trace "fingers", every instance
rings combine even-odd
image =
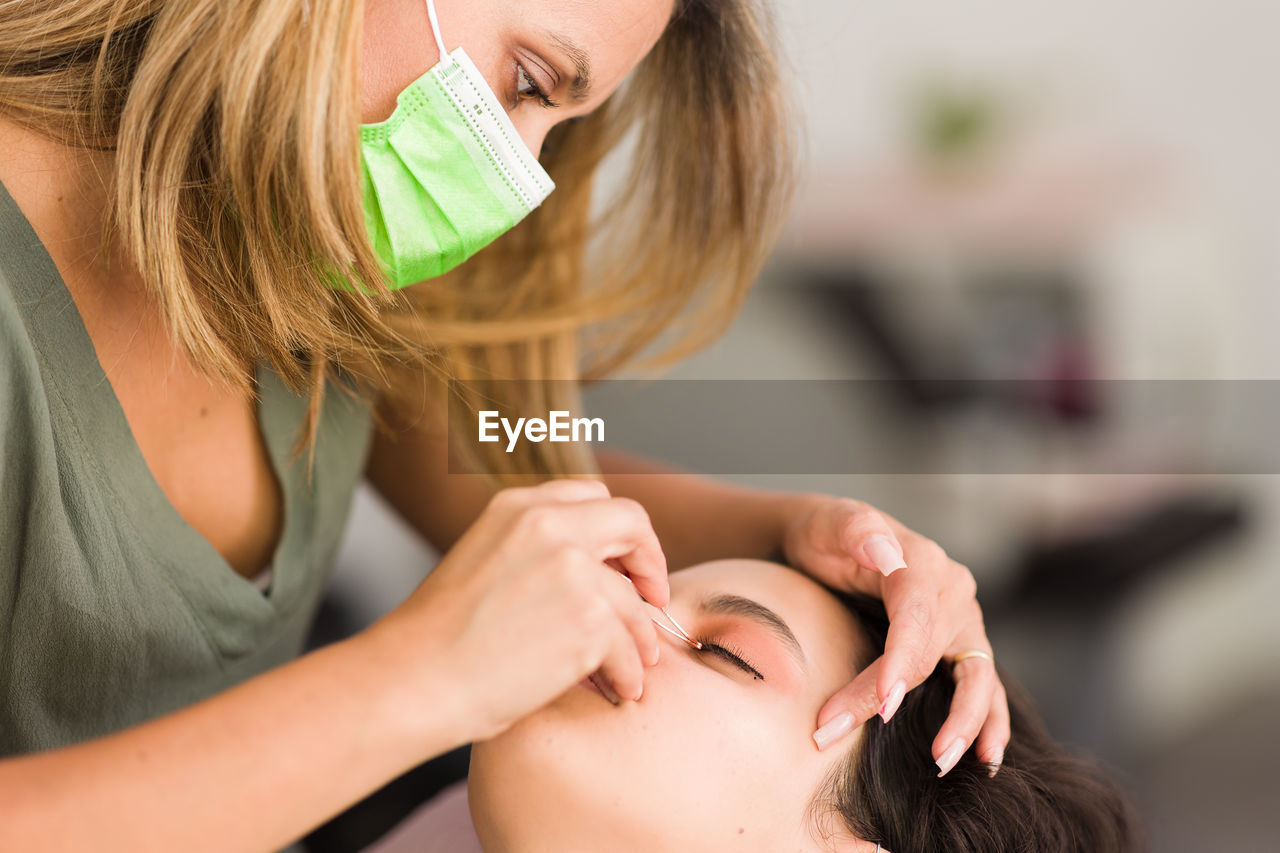
[[[623,568],[645,600],[659,607],[669,605],[670,597],[666,559],[646,512],[639,503],[628,499],[613,498],[602,501],[589,501],[573,505],[574,516],[571,527],[583,538],[584,546],[589,548],[598,560],[615,562]]]
[[[939,777],[951,770],[972,744],[979,760],[989,765],[988,776],[993,777],[997,771],[1010,738],[1010,724],[1006,693],[991,662],[978,657],[969,657],[955,665],[956,689],[951,703],[949,716],[931,746],[931,752],[939,767]],[[876,686],[884,660],[883,656],[863,670],[854,680],[832,696],[819,712],[813,738],[818,749],[824,750],[841,740],[876,714],[889,716],[877,698]],[[964,648],[982,648],[976,641]]]
[[[829,699],[820,711],[817,720],[818,728],[812,735],[818,750],[824,750],[864,723],[877,713],[880,703],[876,695],[876,685],[882,659],[878,659],[867,667],[849,684],[842,688]]]
[[[618,622],[615,617],[611,631],[613,638],[608,651],[599,668],[603,677],[620,698],[637,700],[641,698],[643,687],[643,663],[634,638],[624,625]]]
[[[580,478],[551,480],[529,487],[520,487],[508,489],[498,494],[509,493],[510,497],[519,502],[532,503],[543,501],[577,502],[581,501],[606,499],[610,497],[607,486],[599,480]]]
[[[564,542],[570,536],[589,549],[600,561],[615,559],[629,575],[645,600],[661,608],[670,602],[666,560],[647,513],[638,502],[624,498],[612,498],[603,482],[587,479],[562,479],[550,481],[531,487],[505,489],[496,494],[491,504],[518,514],[519,522],[526,526],[524,541]]]
[[[621,698],[636,699],[642,694],[643,665],[656,663],[660,652],[656,626],[651,622],[645,600],[664,607],[670,600],[666,561],[646,511],[634,500],[610,497],[607,488],[597,480],[553,480],[534,487],[509,489],[494,496],[495,525],[504,526],[510,554],[528,555],[532,550],[553,563],[579,565],[578,583],[585,582],[595,589],[597,597],[580,610],[585,630],[604,651],[599,659],[597,685]]]
[[[976,595],[976,585],[968,569],[950,559],[942,549],[930,540],[915,536],[910,543],[913,569],[883,581],[884,599],[890,622],[884,653],[885,663],[878,682],[879,694],[887,703],[886,721],[891,718],[902,693],[921,683],[932,671],[958,634],[976,625],[975,642],[971,647],[988,648]]]
[[[998,767],[1010,735],[1007,699],[993,664],[981,657],[968,657],[953,668],[956,687],[948,717],[933,742],[931,752],[939,767],[939,777],[948,773],[976,741],[979,760]],[[900,702],[904,685],[909,691],[929,676],[941,655],[936,646],[939,639],[944,640],[952,631],[937,629],[939,609],[946,604],[923,594],[909,593],[892,611],[883,667],[878,682],[879,695],[886,697],[883,715],[888,722]],[[973,649],[991,652],[979,609],[975,600],[967,604],[968,616],[960,620],[965,626],[948,644],[949,656]],[[904,575],[900,581],[905,584],[910,580]]]
[[[918,537],[911,541],[913,571],[885,581],[885,599],[890,618],[884,665],[878,680],[879,695],[886,697],[886,721],[892,716],[904,686],[910,690],[928,677],[947,648],[948,658],[967,650],[990,651],[972,573],[949,558],[931,541]],[[942,776],[949,772],[974,742],[979,759],[997,768],[1010,737],[1007,698],[991,661],[971,656],[953,667],[956,689],[949,714],[930,749]]]
[[[851,684],[832,697],[819,715],[820,727],[842,711],[850,711],[859,725],[876,712],[888,724],[908,691],[923,682],[941,657],[942,647],[934,632],[939,600],[929,594],[930,578],[924,574],[916,576],[904,575],[894,579],[897,586],[894,596],[886,597],[886,607],[890,621],[884,655],[859,674]]]
[[[643,601],[629,578],[613,569],[596,573],[592,576],[610,610],[608,633],[613,635],[599,669],[600,678],[596,683],[609,698],[640,700],[643,690],[643,667],[657,663],[659,658],[659,641],[656,627],[649,616],[649,606]],[[610,564],[618,562],[611,558]]]
[[[896,713],[906,693],[919,685],[932,673],[946,650],[989,649],[972,572],[952,559],[936,543],[907,529],[898,521],[856,501],[829,499],[807,510],[788,543],[788,554],[799,555],[806,571],[834,586],[868,592],[883,599],[890,622],[883,657],[828,700],[819,714],[815,742],[823,749],[878,712],[887,724]],[[944,775],[972,744],[982,761],[998,765],[1010,735],[1007,698],[991,663],[970,657],[956,668],[957,685],[950,713],[933,744],[932,752]],[[848,572],[849,556],[862,568],[876,571]]]
[[[937,638],[935,628],[938,615],[938,599],[928,591],[927,577],[904,575],[896,580],[905,585],[898,596],[886,597],[886,609],[890,620],[882,666],[878,675],[877,686],[883,705],[881,713],[887,723],[892,717],[906,692],[921,683],[933,669],[941,656],[943,645],[950,637]]]
[[[513,487],[500,490],[490,499],[489,506],[507,517],[513,514],[540,504],[573,503],[591,500],[609,499],[610,493],[604,483],[597,480],[585,479],[561,479],[548,481],[529,487]]]
[[[640,504],[630,499],[608,498],[604,499],[586,499],[568,503],[539,503],[523,505],[514,521],[517,535],[511,539],[513,546],[525,549],[532,547],[582,549],[598,562],[614,561],[626,571],[645,600],[661,607],[670,602],[666,560],[647,514]]]
[[[621,621],[632,638],[641,659],[646,665],[652,666],[658,662],[659,654],[659,645],[658,630],[650,615],[650,607],[641,600],[634,587],[628,579],[614,572],[609,572],[604,577],[609,596]]]
[[[839,539],[844,549],[861,565],[887,577],[897,570],[907,566],[902,546],[885,517],[869,507],[857,506],[846,510],[844,516],[839,522]]]
[[[932,744],[932,753],[939,767],[939,776],[943,776],[952,769],[967,749],[974,743],[990,714],[993,698],[998,682],[993,664],[988,660],[978,657],[969,657],[955,664],[953,670],[956,686],[950,708],[950,713]],[[978,645],[965,645],[956,651],[977,648],[990,651]],[[985,638],[971,638],[970,643],[985,642]]]
[[[1007,696],[1004,686],[997,681],[996,690],[991,702],[990,712],[979,734],[976,744],[976,751],[979,759],[988,765],[988,777],[995,776],[1003,760],[1005,750],[1011,737],[1010,718]]]

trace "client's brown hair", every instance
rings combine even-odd
[[[833,830],[882,844],[891,853],[1084,853],[1129,853],[1146,849],[1139,820],[1129,802],[1097,762],[1073,754],[1052,739],[1027,694],[1003,669],[997,669],[1008,693],[1012,736],[997,775],[989,779],[987,767],[970,748],[951,771],[940,779],[928,748],[948,715],[955,686],[946,664],[941,662],[923,684],[909,692],[888,725],[875,716],[864,727],[860,745],[851,751],[849,761],[835,773],[815,805],[843,825]],[[882,602],[866,596],[842,595],[841,599],[866,630],[874,656],[882,653],[889,624]]]

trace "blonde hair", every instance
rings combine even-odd
[[[481,380],[577,380],[603,377],[647,354],[646,365],[667,362],[711,341],[732,320],[776,235],[789,195],[792,152],[770,21],[754,0],[680,0],[662,37],[620,90],[587,117],[558,125],[546,138],[542,159],[558,189],[522,223],[452,273],[398,292],[387,291],[364,225],[359,168],[359,63],[363,0],[0,0],[0,115],[72,146],[115,151],[114,202],[106,227],[120,238],[153,294],[172,337],[210,374],[247,389],[255,361],[265,358],[295,392],[311,395],[297,449],[312,446],[327,381],[342,376],[365,397],[389,396],[398,412],[420,409],[439,420],[446,384],[465,412],[482,402]],[[525,442],[522,452],[469,457],[470,465],[505,482],[592,470],[588,452],[575,445]],[[593,219],[593,177],[607,154],[625,140],[633,143],[629,173],[602,213]],[[578,382],[525,382],[519,407],[574,409]],[[326,284],[337,274],[367,285],[359,290],[335,289]]]

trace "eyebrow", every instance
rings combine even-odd
[[[756,601],[741,596],[729,594],[717,594],[708,596],[700,601],[698,607],[703,613],[743,617],[755,622],[768,630],[778,638],[798,662],[802,669],[806,669],[806,659],[801,645],[788,625],[777,613]]]
[[[589,56],[585,50],[565,36],[549,32],[549,38],[565,55],[571,62],[574,68],[575,76],[570,86],[570,97],[577,102],[583,102],[589,98],[591,86],[591,69]]]

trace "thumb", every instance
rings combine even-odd
[[[902,546],[884,516],[872,509],[851,513],[841,524],[840,541],[843,548],[861,565],[887,577],[898,569],[906,567]]]

